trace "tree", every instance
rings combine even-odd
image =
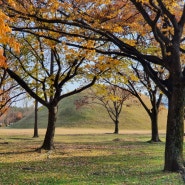
[[[123,89],[124,90],[129,92],[138,99],[141,104],[149,116],[151,121],[151,138],[150,142],[160,142],[158,130],[158,114],[161,108],[160,105],[162,100],[163,94],[157,86],[151,79],[148,74],[144,71],[142,67],[138,62],[133,62],[132,60],[131,65],[127,70],[121,65],[122,63],[119,64],[114,67],[114,71],[111,71],[111,74],[107,75],[112,78],[105,78],[104,80],[110,84],[118,87]],[[145,101],[143,101],[141,94],[144,94],[148,96],[151,104],[147,105]],[[161,78],[164,74],[165,77],[165,71],[161,70],[160,74]],[[126,63],[125,59],[121,59],[122,62]]]
[[[34,133],[33,137],[36,138],[34,137],[39,137],[38,130],[38,102],[39,101],[35,100],[35,106],[34,113],[35,117],[34,122]]]
[[[84,105],[91,103],[99,104],[105,108],[109,116],[114,123],[115,127],[114,128],[114,133],[117,134],[119,133],[119,117],[121,113],[123,105],[123,104],[131,95],[131,93],[130,92],[115,85],[100,84],[96,84],[91,88],[87,96],[84,97],[76,101],[75,103],[78,108]]]
[[[160,88],[163,92],[168,97],[169,101],[168,107],[169,107],[168,113],[165,155],[165,161],[164,170],[169,171],[184,171],[183,148],[183,134],[184,130],[183,123],[183,115],[184,97],[185,89],[183,67],[183,58],[184,50],[183,48],[184,34],[183,30],[185,21],[185,7],[183,1],[160,1],[162,0],[154,1],[143,1],[131,0],[131,1],[137,10],[139,15],[142,15],[143,23],[139,22],[149,33],[139,33],[140,26],[132,27],[130,31],[136,31],[139,36],[146,38],[147,41],[153,43],[153,46],[159,49],[155,56],[149,53],[151,52],[145,53],[137,47],[140,42],[133,46],[127,42],[122,41],[122,35],[117,35],[112,32],[104,30],[99,27],[96,29],[89,23],[87,27],[91,30],[101,34],[106,39],[118,46],[117,51],[113,51],[108,53],[114,54],[119,51],[119,55],[125,56],[138,61],[143,65],[145,71],[149,74],[152,79]],[[168,70],[169,76],[164,80],[159,77],[155,69],[153,69],[151,64],[159,65]],[[129,39],[130,41],[136,41],[136,37],[135,39]],[[108,51],[103,48],[103,50],[106,54]],[[180,13],[181,16],[175,14],[175,12]],[[181,6],[179,6],[178,2],[181,2]],[[78,26],[83,25],[83,22]],[[130,11],[132,9],[127,7]],[[153,34],[149,34],[150,31]],[[102,30],[103,34],[100,33]]]
[[[23,88],[27,91],[27,93],[48,109],[48,124],[46,133],[45,138],[43,144],[40,149],[50,150],[54,148],[54,142],[55,124],[57,116],[58,105],[59,101],[69,96],[73,95],[82,91],[88,88],[94,84],[99,75],[103,73],[100,66],[97,67],[96,63],[89,59],[93,57],[92,52],[86,53],[88,52],[79,49],[69,48],[63,44],[57,43],[52,42],[53,46],[49,45],[52,44],[45,39],[36,37],[32,35],[26,34],[20,34],[17,40],[22,43],[21,50],[19,54],[15,54],[9,47],[5,48],[6,59],[8,63],[12,62],[16,65],[19,70],[16,70],[9,65],[6,70],[11,77]],[[74,83],[76,87],[67,90],[68,86]],[[35,66],[35,60],[38,63]]]
[[[6,71],[6,69],[2,69],[1,67],[0,72],[0,117],[5,117],[4,113],[5,114],[6,114],[12,104],[14,104],[20,100],[22,95],[25,93],[22,89],[20,89],[16,82],[10,78],[10,77]]]
[[[92,0],[84,1],[61,1],[53,0],[53,3],[45,3],[39,2],[35,3],[24,1],[14,1],[14,6],[4,0],[2,0],[3,11],[13,17],[16,22],[20,17],[26,21],[36,22],[40,24],[19,24],[16,26],[12,25],[12,29],[17,31],[30,32],[41,37],[46,37],[57,42],[61,42],[60,38],[45,34],[46,29],[53,33],[60,33],[68,37],[64,42],[71,46],[90,50],[113,57],[118,56],[126,57],[141,63],[145,71],[161,90],[168,98],[168,112],[164,171],[185,171],[183,155],[183,141],[184,125],[183,121],[185,85],[184,80],[185,76],[184,73],[184,36],[185,14],[185,3],[181,0],[176,1],[172,0],[158,0],[154,1],[150,0],[129,0],[117,1],[113,0],[99,1]],[[168,71],[168,75],[165,79],[161,79],[153,64],[163,67]],[[38,30],[38,27],[43,30],[41,34]],[[150,52],[151,48],[157,52]]]
[[[6,58],[4,56],[3,50],[4,49],[0,48],[0,68],[1,66],[0,75],[0,116],[2,116],[8,109],[11,104],[11,103],[15,102],[17,97],[23,93],[18,92],[20,93],[16,94],[18,93],[13,94],[12,92],[15,90],[16,90],[17,86],[13,83],[12,82],[8,76],[8,75],[5,69],[7,66],[6,61],[5,63]],[[0,10],[0,26],[1,24],[0,31],[0,46],[2,46],[6,44],[13,48],[16,51],[14,52],[19,52],[19,45],[11,34],[11,28],[8,26],[7,21],[11,19],[7,16]],[[3,2],[0,2],[0,7],[2,3]]]
[[[34,137],[39,137],[38,130],[38,103],[39,103],[37,99],[35,99],[35,103],[34,116],[35,114],[34,121],[34,133],[33,137],[36,138]],[[38,96],[38,89],[39,91],[38,86],[38,81],[36,81],[36,88],[35,92]],[[36,71],[35,70],[36,74],[36,79],[38,79],[38,71],[36,68]],[[36,66],[37,69],[38,64],[38,62],[36,62]]]
[[[139,80],[132,80],[128,78],[128,83],[124,84],[120,84],[121,87],[126,88],[127,88],[130,93],[137,98],[143,107],[146,111],[150,118],[151,122],[151,138],[150,142],[159,142],[161,141],[159,137],[158,128],[158,116],[160,109],[161,102],[162,100],[163,94],[155,83],[153,83],[153,82],[149,76],[143,69],[141,65],[136,64],[136,66],[132,65],[132,67],[133,71],[138,79]],[[151,104],[149,105],[146,104],[143,100],[141,96],[142,93],[147,95],[149,98]],[[126,75],[120,72],[119,73],[121,76]]]

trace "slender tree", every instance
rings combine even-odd
[[[119,117],[121,113],[123,106],[124,102],[131,96],[131,93],[130,92],[115,85],[105,84],[106,83],[102,84],[96,84],[92,87],[90,89],[87,96],[85,96],[75,102],[77,108],[79,108],[85,105],[90,104],[98,104],[104,107],[108,114],[111,120],[113,121],[114,125],[114,133],[117,134],[119,133]]]
[[[34,114],[35,115],[34,120],[34,132],[33,136],[34,138],[39,137],[38,130],[38,100],[35,100]]]
[[[122,83],[119,84],[120,87],[128,89],[129,92],[138,99],[141,104],[149,116],[151,121],[151,138],[150,142],[161,142],[160,137],[159,139],[158,124],[158,115],[161,107],[160,107],[163,95],[158,86],[154,83],[153,82],[149,76],[143,69],[141,65],[139,65],[136,63],[135,67],[132,63],[132,67],[133,72],[137,78],[137,80],[132,80],[132,79],[128,77],[128,79],[127,83],[124,84]],[[141,95],[142,94],[146,94],[150,101],[150,103],[148,106],[146,103],[143,99]],[[120,71],[119,70],[119,75],[124,76],[126,75]]]
[[[35,118],[34,116],[34,132],[33,136],[34,138],[39,137],[38,130],[38,103],[39,103],[37,99],[35,99],[34,114]],[[38,96],[38,89],[39,91],[38,86],[38,81],[36,81],[36,87],[35,91]],[[38,70],[36,69],[35,73],[36,71],[36,79],[38,79]],[[38,62],[36,62],[36,67],[37,69]]]

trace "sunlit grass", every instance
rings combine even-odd
[[[112,134],[82,134],[63,134],[57,133],[55,139],[55,145],[56,149],[53,151],[47,151],[39,153],[34,151],[37,148],[42,144],[44,134],[43,132],[39,138],[32,138],[32,129],[25,134],[2,134],[0,141],[0,185],[25,185],[23,184],[35,185],[94,185],[98,184],[103,185],[157,185],[183,185],[183,184],[180,174],[176,173],[167,173],[163,172],[164,154],[164,147],[165,143],[151,144],[146,142],[150,139],[150,134],[122,134],[118,135]],[[161,139],[164,141],[164,135],[161,135]]]

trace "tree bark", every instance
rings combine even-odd
[[[34,129],[34,133],[33,137],[36,138],[34,137],[39,137],[38,132],[38,102],[39,101],[35,100],[35,116]]]
[[[152,133],[151,142],[161,142],[160,137],[159,139],[158,126],[158,121],[156,120],[152,120],[152,126],[151,124],[152,128]]]
[[[119,133],[119,121],[117,120],[115,120],[115,129],[114,133],[117,134]]]
[[[151,129],[152,133],[150,142],[161,142],[160,138],[159,140],[158,125],[158,111],[153,108],[152,111],[151,116],[150,114],[151,122]]]
[[[184,172],[183,148],[183,144],[184,124],[183,116],[184,114],[184,102],[185,88],[180,86],[174,86],[172,92],[172,93],[169,99],[169,105],[167,123],[166,143],[165,150],[165,159],[164,170],[166,171],[170,171],[175,172],[182,171]]]
[[[58,109],[57,106],[50,106],[48,109],[48,124],[46,133],[44,141],[42,147],[41,145],[41,149],[50,150],[54,149],[54,139],[55,129],[56,117]]]

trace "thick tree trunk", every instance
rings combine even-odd
[[[117,120],[115,120],[115,129],[114,133],[117,134],[119,133],[119,121]]]
[[[151,138],[150,142],[161,142],[160,138],[159,140],[158,125],[158,111],[156,110],[152,110],[152,115],[150,116],[151,120],[151,129],[152,135],[151,133]]]
[[[173,91],[171,96],[169,99],[169,107],[168,111],[167,128],[166,138],[165,155],[165,159],[164,170],[167,171],[177,172],[182,171],[184,172],[183,149],[183,144],[184,124],[183,116],[184,114],[184,94],[185,88],[184,88],[179,85],[180,86],[177,86],[173,87]]]
[[[51,107],[47,110],[49,111],[48,118],[48,124],[46,133],[44,141],[42,146],[41,149],[50,150],[54,149],[54,142],[55,126],[56,120],[57,110],[57,106],[49,106]]]

